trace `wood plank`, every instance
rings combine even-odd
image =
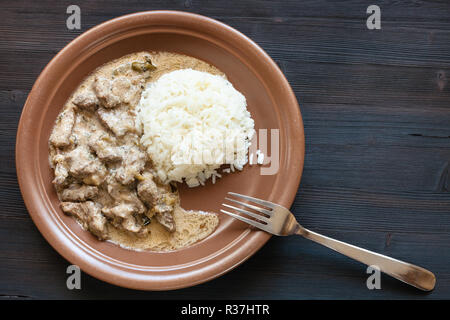
[[[273,238],[265,247],[252,258],[232,272],[210,282],[191,288],[166,292],[143,292],[124,289],[103,283],[85,274],[82,275],[82,289],[70,291],[65,286],[67,264],[56,254],[51,261],[29,260],[0,259],[0,275],[10,274],[2,280],[4,295],[12,297],[71,298],[112,298],[117,297],[159,299],[182,299],[196,297],[202,299],[243,299],[247,298],[264,299],[275,297],[282,299],[339,298],[391,299],[400,297],[414,299],[439,297],[438,290],[427,295],[386,276],[382,277],[382,291],[369,291],[365,284],[367,277],[366,270],[364,266],[307,240],[291,238]],[[448,253],[431,250],[438,239],[430,243],[430,237],[415,237],[416,241],[406,241],[403,234],[392,235],[389,247],[383,250],[385,243],[385,236],[381,233],[361,233],[349,232],[344,236],[345,240],[407,260],[413,257],[417,263],[434,270],[438,277],[440,291],[449,290],[448,285],[450,276],[447,269],[443,269],[442,264],[436,263],[442,252],[444,259],[448,258]],[[419,260],[416,254],[417,250],[424,253]],[[446,248],[448,252],[448,236],[441,239],[447,242]],[[21,268],[16,267],[20,260]]]

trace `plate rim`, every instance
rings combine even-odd
[[[305,143],[303,123],[299,105],[294,93],[286,78],[277,65],[265,51],[249,38],[235,29],[214,19],[197,14],[179,11],[163,10],[156,11],[145,11],[124,15],[104,22],[82,33],[70,42],[54,56],[42,71],[35,82],[27,98],[22,111],[17,131],[15,156],[16,170],[19,186],[28,212],[40,232],[51,246],[69,262],[79,266],[83,271],[94,277],[109,283],[127,288],[143,290],[173,290],[193,286],[216,278],[233,269],[245,261],[255,253],[270,239],[270,235],[261,231],[250,231],[246,233],[253,240],[241,245],[239,249],[226,255],[220,259],[215,258],[213,262],[196,270],[183,274],[183,282],[176,275],[165,278],[156,274],[151,276],[136,270],[132,272],[122,270],[117,274],[115,269],[105,263],[100,261],[98,256],[93,255],[78,245],[74,247],[69,238],[65,229],[60,226],[56,228],[58,221],[50,221],[45,219],[42,212],[51,210],[42,199],[47,199],[47,205],[49,200],[44,190],[35,190],[29,183],[29,174],[35,174],[35,181],[39,181],[39,168],[30,165],[26,156],[31,146],[30,136],[26,129],[27,121],[26,117],[30,110],[33,100],[37,99],[40,87],[45,77],[56,63],[67,51],[100,32],[128,23],[132,24],[132,20],[151,19],[160,20],[169,19],[178,19],[204,25],[219,33],[228,33],[227,37],[233,37],[235,41],[243,41],[243,46],[270,64],[271,72],[276,72],[278,77],[282,82],[281,86],[291,103],[289,111],[294,113],[296,126],[288,123],[290,130],[298,134],[300,144],[293,150],[287,149],[292,153],[291,157],[298,158],[294,173],[290,175],[289,184],[281,204],[290,207],[293,202],[299,186],[303,170],[305,149]],[[225,266],[221,265],[227,259]]]

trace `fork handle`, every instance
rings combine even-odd
[[[435,287],[436,279],[433,273],[421,267],[408,263],[380,254],[340,241],[322,235],[304,228],[300,227],[296,233],[306,238],[323,245],[351,258],[370,266],[376,266],[383,272],[397,279],[424,291],[431,291]]]

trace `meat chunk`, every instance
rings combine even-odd
[[[82,181],[85,184],[89,185],[98,186],[104,181],[105,175],[105,171],[100,171],[102,172],[95,173],[83,178]]]
[[[94,85],[94,89],[97,96],[105,108],[114,108],[120,105],[120,101],[121,102],[119,97],[112,93],[112,82],[110,79],[102,77],[97,77],[95,80]]]
[[[77,184],[72,184],[61,192],[61,200],[64,201],[85,201],[89,199],[91,199],[97,196],[98,192],[98,188],[94,186],[83,185]]]
[[[103,161],[110,162],[118,161],[122,160],[123,154],[123,148],[118,147],[114,145],[114,138],[105,132],[99,131],[92,135],[89,141],[89,146],[96,154],[99,159]]]
[[[143,172],[141,181],[137,184],[138,195],[148,206],[152,208],[151,210],[156,216],[157,221],[163,225],[168,231],[173,232],[176,230],[175,222],[173,218],[173,214],[174,208],[177,202],[177,197],[175,193],[172,193],[169,185],[164,185],[154,182],[153,175],[148,171],[144,173]]]
[[[66,159],[70,165],[69,169],[70,173],[76,176],[84,176],[90,174],[95,173],[97,169],[95,158],[84,145],[80,145],[74,149],[66,155]]]
[[[109,194],[114,200],[116,204],[127,204],[129,209],[131,207],[130,213],[143,214],[146,210],[146,208],[141,200],[140,200],[135,191],[117,182],[113,177],[109,176],[106,181],[107,185],[107,190]],[[122,209],[126,211],[124,206],[117,209]]]
[[[70,145],[70,136],[72,132],[75,121],[75,107],[69,107],[61,113],[58,117],[50,138],[50,143],[56,147],[64,147]]]
[[[136,218],[133,216],[128,216],[127,218],[123,219],[121,225],[124,229],[128,231],[139,235],[140,236],[141,236],[147,233],[145,228],[143,228],[143,226],[137,223]]]
[[[123,148],[123,153],[122,164],[117,170],[116,175],[116,179],[125,185],[129,184],[134,181],[135,177],[144,169],[147,159],[147,154],[139,149],[139,147],[135,145],[129,146]]]
[[[55,167],[54,173],[55,171],[55,177],[53,181],[54,184],[57,185],[63,185],[65,182],[69,174],[67,168],[64,164],[60,163],[58,163]]]
[[[91,154],[88,148],[84,145],[80,145],[66,155],[66,161],[69,166],[69,173],[75,177],[79,178],[83,178],[83,183],[91,185],[100,185],[103,181],[106,175],[107,171],[105,167],[98,158]]]
[[[95,93],[90,89],[86,89],[84,90],[79,93],[74,97],[72,102],[77,106],[83,109],[89,110],[90,111],[94,111],[98,106],[100,102]]]
[[[156,220],[170,232],[175,232],[176,230],[175,222],[173,216],[174,207],[173,206],[165,205],[158,205],[154,207]]]
[[[86,146],[81,145],[74,149],[66,155],[66,161],[70,164],[69,170],[70,174],[78,177],[82,176],[86,176],[104,170],[102,163],[92,154]]]
[[[113,207],[107,208],[103,208],[102,211],[107,217],[111,218],[115,218],[117,217],[122,218],[126,218],[130,216],[137,211],[134,205],[130,203],[121,203]]]
[[[134,190],[129,189],[116,181],[113,177],[109,177],[106,182],[108,186],[107,188],[110,195],[115,201],[115,205],[103,208],[102,211],[107,217],[111,219],[112,223],[117,227],[141,236],[147,233],[147,229],[145,228],[143,223],[138,223],[137,217],[142,216],[147,210],[143,203],[137,196]],[[142,222],[143,219],[138,219]]]
[[[55,177],[53,181],[54,185],[60,186],[64,184],[66,180],[69,175],[68,166],[63,155],[59,154],[58,154],[53,157],[52,161],[55,169],[54,171]]]
[[[138,183],[137,188],[138,195],[148,206],[153,207],[159,204],[165,203],[169,203],[175,205],[177,196],[176,194],[172,192],[170,185],[167,185],[159,183],[154,179],[154,175],[150,171],[146,170],[147,171],[143,172],[140,178],[140,182]]]
[[[141,181],[138,183],[137,188],[138,196],[150,207],[154,207],[157,203],[159,198],[164,194],[164,190],[161,190],[153,179],[153,175],[149,172],[142,173]]]
[[[130,81],[127,77],[123,76],[119,76],[114,78],[106,78],[101,76],[97,76],[94,82],[94,89],[95,93],[102,104],[104,108],[116,108],[120,106],[129,105],[134,107],[138,103],[140,96],[140,89]]]
[[[138,223],[136,217],[139,214],[136,214],[136,208],[132,204],[122,203],[110,208],[103,208],[102,211],[105,216],[107,216],[116,227],[121,228],[129,232],[136,233],[139,237],[147,233],[147,229],[145,228],[143,223]]]
[[[98,109],[97,113],[100,119],[105,126],[113,132],[116,136],[120,137],[124,136],[127,132],[134,133],[138,132],[138,128],[135,124],[135,116],[134,112],[130,110],[126,107],[118,107],[120,108],[108,110],[110,109],[100,108]]]
[[[107,227],[106,223],[107,221],[105,217],[100,211],[100,207],[90,200],[85,202],[62,202],[61,205],[62,210],[67,214],[69,214],[77,218],[84,228],[88,230],[100,239],[107,239],[108,237]]]

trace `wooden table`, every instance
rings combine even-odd
[[[372,1],[381,7],[381,30],[367,30],[366,23],[368,2],[347,0],[344,4],[333,1],[200,1],[196,0],[110,1],[75,1],[81,7],[81,30],[70,31],[66,27],[66,9],[72,1],[1,1],[0,9],[0,297],[9,299],[22,298],[160,298],[348,299],[425,299],[450,298],[450,83],[450,4],[443,1]],[[203,14],[228,24],[250,37],[269,53],[282,69],[298,97],[305,125],[306,151],[304,174],[292,209],[305,227],[354,244],[426,267],[437,274],[437,287],[432,293],[424,294],[386,276],[381,277],[381,290],[368,290],[366,268],[362,265],[302,238],[272,238],[262,250],[238,268],[220,278],[192,288],[169,292],[141,292],[116,287],[82,274],[82,289],[69,291],[66,287],[66,270],[68,263],[42,237],[31,220],[24,205],[16,179],[14,154],[16,129],[25,99],[38,75],[53,56],[79,34],[104,21],[127,13],[156,9],[176,9]]]

